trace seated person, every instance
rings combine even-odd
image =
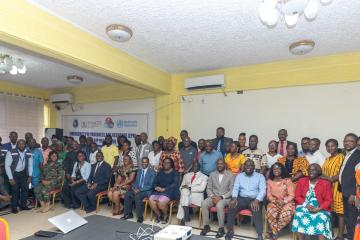
[[[299,179],[305,176],[307,176],[307,169],[309,164],[305,157],[298,157],[298,153],[297,144],[290,142],[289,141],[286,148],[287,150],[287,155],[288,156],[279,158],[278,161],[280,163],[284,166],[287,173],[289,178],[291,178],[292,182],[296,183]]]
[[[113,202],[115,206],[112,210],[113,212],[113,216],[122,214],[123,212],[123,206],[122,206],[120,198],[126,194],[126,192],[130,190],[131,186],[135,179],[136,171],[132,160],[130,156],[131,155],[125,155],[123,158],[123,165],[118,167],[117,168],[115,172],[116,173],[114,186],[108,191],[108,194],[109,200]]]
[[[76,209],[80,207],[80,204],[79,199],[76,198],[75,193],[77,189],[84,185],[86,186],[86,183],[89,177],[91,170],[91,164],[88,162],[84,160],[86,160],[86,156],[85,152],[81,151],[78,151],[76,155],[77,163],[76,161],[73,167],[73,170],[70,181],[68,182],[68,186],[63,187],[62,194],[65,203],[69,203],[70,205],[65,204],[67,205],[64,206],[68,208],[72,208]]]
[[[267,194],[268,204],[266,210],[266,214],[268,223],[270,227],[272,238],[274,240],[278,239],[278,233],[291,222],[295,207],[294,199],[295,195],[295,187],[290,178],[286,178],[286,173],[283,165],[279,163],[276,163],[271,166],[269,176],[269,180],[267,180]]]
[[[124,203],[124,216],[120,219],[125,220],[133,218],[132,209],[133,203],[135,199],[136,214],[137,216],[137,222],[142,223],[144,219],[143,218],[143,202],[144,198],[148,198],[152,192],[154,187],[154,181],[156,176],[156,172],[152,167],[149,162],[149,157],[143,157],[141,163],[141,168],[138,169],[136,175],[136,180],[134,183],[132,188],[125,194]]]
[[[210,174],[206,190],[208,198],[203,201],[201,205],[201,209],[203,218],[204,229],[201,231],[200,235],[205,235],[210,232],[209,219],[209,208],[216,206],[217,211],[217,215],[219,226],[219,228],[215,238],[220,238],[224,236],[225,232],[224,229],[225,209],[228,205],[231,195],[235,178],[233,174],[225,168],[225,161],[222,159],[218,159],[216,166],[216,170]]]
[[[102,152],[98,152],[96,156],[97,163],[92,166],[90,175],[86,184],[81,185],[75,192],[76,197],[80,200],[84,207],[84,210],[88,213],[96,210],[96,194],[103,191],[107,190],[112,173],[111,167],[108,163],[104,161],[104,157]]]
[[[168,222],[168,203],[172,200],[177,200],[179,197],[179,172],[174,169],[174,161],[170,158],[165,158],[163,162],[162,167],[155,179],[154,186],[154,190],[151,195],[149,199],[149,203],[151,208],[155,214],[155,221],[164,223],[164,224]]]
[[[192,171],[184,175],[182,183],[180,187],[181,194],[178,211],[177,218],[181,220],[181,225],[185,225],[185,221],[190,221],[189,212],[189,205],[193,204],[200,207],[202,202],[204,199],[204,193],[207,183],[208,177],[199,171],[200,167],[198,162],[194,162],[193,166]]]
[[[266,182],[265,177],[261,174],[255,171],[255,163],[251,160],[247,160],[244,165],[244,172],[238,174],[235,180],[234,187],[232,193],[232,198],[229,204],[229,210],[227,220],[227,227],[228,231],[225,237],[226,240],[232,239],[234,234],[233,228],[235,221],[235,219],[238,214],[240,210],[249,209],[251,210],[253,217],[257,234],[258,234],[257,240],[262,240],[263,227],[262,214],[262,202],[266,194]]]
[[[5,189],[4,184],[3,177],[2,179],[0,175],[0,210],[4,208],[5,208],[10,205],[11,196],[9,195]]]
[[[319,164],[311,164],[308,169],[309,176],[300,179],[296,187],[295,196],[296,208],[291,231],[296,233],[299,240],[305,240],[305,235],[317,236],[319,240],[332,239],[331,212],[331,206],[333,201],[331,184],[329,181],[321,179],[322,171]]]
[[[48,160],[47,160],[45,165],[41,168],[40,173],[40,181],[38,185],[34,190],[36,199],[40,202],[41,207],[38,212],[44,213],[50,211],[50,192],[61,187],[63,175],[63,169],[61,163],[58,162],[58,153],[54,151],[51,151],[48,156]]]

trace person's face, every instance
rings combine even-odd
[[[25,140],[28,142],[32,137],[33,139],[32,133],[28,132],[26,133],[25,134]]]
[[[276,177],[281,177],[282,171],[281,173],[281,168],[277,165],[275,165],[272,170],[273,171],[273,175]]]
[[[47,148],[49,146],[49,142],[48,138],[42,138],[41,143],[41,144],[43,148]]]
[[[229,153],[230,152],[231,144],[230,142],[225,142],[224,147],[226,153]]]
[[[86,137],[86,144],[87,146],[91,146],[91,145],[93,142],[93,138],[92,137],[88,137],[87,139]]]
[[[21,140],[22,141],[18,141],[17,146],[18,147],[20,151],[24,151],[26,145],[25,141]]]
[[[196,161],[193,165],[193,171],[196,172],[194,173],[199,172],[200,168],[198,161],[197,163]]]
[[[174,148],[175,147],[173,142],[171,141],[169,141],[165,144],[167,145],[167,149],[168,151],[172,151]]]
[[[154,143],[153,146],[154,151],[156,152],[160,151],[160,144],[158,143]]]
[[[129,144],[126,142],[124,142],[122,146],[122,150],[125,152],[127,152],[129,149]]]
[[[301,142],[301,146],[303,151],[305,152],[309,150],[310,148],[310,141],[307,139],[303,139]]]
[[[308,170],[309,176],[310,179],[312,180],[318,178],[318,172],[315,166],[314,165],[310,165]]]
[[[96,155],[96,161],[99,162],[103,161],[103,157],[104,158],[102,153],[100,152],[99,151]]]
[[[50,157],[51,162],[55,162],[59,159],[58,158],[56,154],[52,154]]]
[[[277,146],[276,142],[272,141],[273,142],[270,142],[268,146],[269,150],[269,152],[276,152],[277,150]]]
[[[36,147],[36,143],[35,139],[31,138],[29,141],[29,146],[32,150],[33,149]]]
[[[52,144],[56,144],[57,140],[57,138],[55,137],[53,137],[51,138]]]
[[[80,162],[84,162],[86,157],[85,156],[83,153],[79,153],[77,156],[78,161]]]
[[[287,148],[287,155],[290,156],[295,156],[295,150],[296,150],[294,146],[292,145],[288,145]]]
[[[148,159],[144,158],[143,160],[142,158],[141,165],[144,170],[145,169],[149,166],[149,162]]]
[[[287,132],[284,130],[280,130],[278,133],[278,137],[280,141],[286,141],[287,137]]]
[[[191,138],[185,137],[183,140],[184,147],[186,148],[190,147],[191,142],[190,139]]]
[[[79,148],[79,144],[75,141],[74,141],[71,146],[71,147],[73,151],[77,151]]]
[[[66,144],[68,145],[66,146],[71,146],[73,142],[74,141],[70,138],[68,138]]]
[[[141,144],[141,139],[140,135],[136,135],[134,140],[136,144],[137,145]]]
[[[217,169],[219,172],[223,172],[225,169],[225,164],[223,160],[218,160],[217,163]]]
[[[344,147],[346,151],[350,151],[354,149],[357,145],[357,143],[355,139],[353,138],[355,137],[350,136],[346,136],[344,139]]]
[[[242,136],[239,136],[238,140],[241,147],[247,146],[246,145],[246,136],[240,135]]]
[[[238,152],[238,148],[236,144],[234,143],[233,142],[230,146],[230,153],[234,154]]]
[[[118,145],[122,145],[121,140],[121,138],[120,135],[117,139],[117,141]]]
[[[212,144],[210,142],[206,142],[205,147],[206,152],[208,153],[212,152],[213,148]]]
[[[171,168],[171,161],[168,159],[166,159],[163,164],[163,168],[166,170],[170,170]]]
[[[309,145],[309,149],[311,153],[313,153],[317,151],[319,147],[317,141],[313,140],[311,140]]]
[[[54,151],[55,150],[58,152],[62,152],[63,151],[63,147],[62,144],[57,143],[54,145],[55,147]]]
[[[358,149],[360,149],[360,137],[358,141],[357,140]]]
[[[184,131],[182,131],[181,130],[180,137],[182,140],[183,142],[187,136],[188,138],[188,134]]]
[[[130,163],[130,158],[127,154],[123,159],[124,165],[129,165]]]
[[[333,142],[332,141],[330,142],[326,145],[326,149],[329,154],[333,155],[337,153],[338,146]]]
[[[245,163],[244,170],[247,176],[248,175],[252,175],[254,171],[255,167],[254,163],[252,161],[248,161]]]
[[[217,128],[216,133],[217,138],[223,138],[225,133],[224,132],[222,129],[218,129]]]
[[[122,143],[123,145],[126,139],[125,137],[121,136],[118,138],[118,144],[122,145]]]
[[[112,144],[112,138],[109,136],[105,138],[105,142],[107,146],[108,144],[108,146]]]
[[[11,143],[15,144],[16,142],[17,144],[18,134],[16,132],[12,132],[12,134],[11,132],[9,136]]]
[[[2,142],[2,138],[0,136],[0,145]]]
[[[141,142],[146,143],[147,141],[147,135],[143,133],[140,135],[141,141]]]
[[[199,140],[198,143],[198,147],[202,152],[204,150],[205,146],[205,141],[203,140]]]
[[[163,144],[165,140],[163,136],[159,136],[161,137],[158,137],[158,140],[161,146]]]
[[[252,151],[253,150],[257,149],[258,139],[255,137],[251,137],[249,140],[249,147]]]
[[[93,143],[89,146],[91,146],[91,151],[94,152],[97,150],[97,144],[95,143]]]
[[[80,145],[85,145],[86,141],[86,138],[79,138],[79,141]]]

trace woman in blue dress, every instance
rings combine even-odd
[[[42,165],[43,161],[43,155],[40,149],[35,147],[37,146],[37,144],[35,139],[33,138],[29,140],[29,147],[32,154],[33,160],[33,164],[32,183],[32,187],[34,188],[38,186],[40,181],[40,169]]]

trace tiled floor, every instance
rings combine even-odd
[[[53,225],[48,222],[47,219],[67,211],[67,209],[63,208],[60,203],[56,205],[56,209],[45,214],[37,213],[33,210],[29,211],[23,211],[18,214],[12,214],[1,216],[9,222],[10,230],[10,239],[15,240],[23,238],[31,235],[35,232],[39,230],[48,230],[53,229]],[[235,232],[240,235],[252,237],[256,237],[255,229],[247,225],[235,226]],[[98,214],[109,217],[113,217],[110,212],[110,208],[106,204],[101,206],[101,209]],[[284,234],[279,239],[283,240],[288,239],[292,239],[292,234],[286,234],[290,230],[286,229]],[[198,227],[198,222],[196,217],[193,217],[191,222],[187,224],[189,226]],[[87,216],[84,211],[80,210],[76,210],[80,215],[85,217]],[[215,223],[211,226],[213,230],[218,230]],[[199,234],[200,230],[194,229],[194,234]],[[177,221],[174,216],[172,223],[175,224]],[[145,223],[150,223],[149,215]],[[119,216],[114,217],[119,219]],[[210,234],[215,235],[215,232]]]

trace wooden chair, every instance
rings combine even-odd
[[[168,204],[169,208],[169,219],[167,223],[168,224],[170,224],[172,220],[172,216],[173,208],[177,206],[178,206],[178,201],[176,200],[171,200],[171,202],[170,200]],[[151,222],[153,219],[153,212],[151,209]]]
[[[9,231],[9,227],[8,223],[5,219],[1,218],[0,219],[0,240],[9,240],[10,238]]]
[[[51,205],[51,209],[55,210],[55,202],[57,195],[61,193],[62,191],[63,186],[65,181],[65,173],[63,173],[62,178],[62,180],[60,188],[55,189],[51,191],[50,192]],[[38,205],[38,201],[39,200],[35,199],[35,209],[37,209]]]
[[[110,180],[108,185],[108,189],[104,191],[100,192],[96,194],[96,213],[98,213],[100,204],[100,200],[101,201],[104,199],[108,198],[107,194],[111,187],[111,180]],[[112,204],[111,205],[112,207]]]
[[[149,199],[148,198],[144,198],[143,200],[144,206],[143,219],[146,220],[147,215],[147,211],[149,203]]]

